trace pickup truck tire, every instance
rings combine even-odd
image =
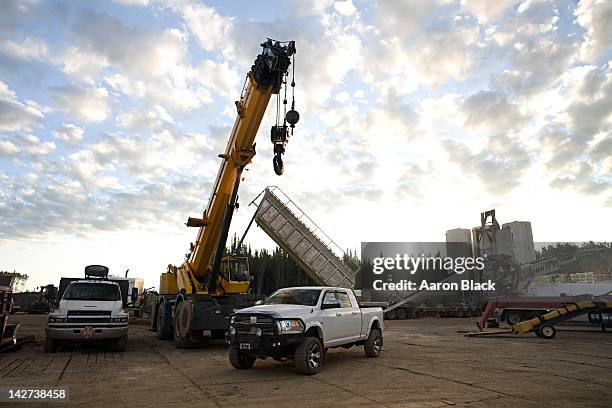
[[[45,342],[44,351],[46,353],[53,353],[57,352],[58,345],[58,341],[47,337]]]
[[[378,329],[372,329],[364,345],[365,354],[370,358],[379,357],[383,344],[383,339],[381,331]]]
[[[230,348],[229,353],[229,359],[232,366],[237,369],[248,369],[252,368],[255,362],[256,358],[233,348]]]
[[[166,307],[165,302],[159,305],[157,313],[157,323],[156,327],[157,335],[158,339],[164,340],[168,340],[172,339],[172,329],[171,322],[167,315],[166,311]]]
[[[126,335],[117,339],[116,342],[115,347],[116,351],[120,352],[124,352],[127,350],[128,336]]]
[[[325,351],[319,339],[315,337],[307,337],[296,347],[295,354],[295,364],[296,368],[301,374],[310,375],[317,374],[320,370],[324,360],[325,355]]]

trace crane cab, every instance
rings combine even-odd
[[[221,284],[225,293],[247,293],[250,283],[250,278],[248,258],[241,256],[226,256],[222,258],[220,269],[220,276]]]

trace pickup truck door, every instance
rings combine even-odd
[[[323,328],[325,348],[326,347],[342,344],[341,340],[343,336],[342,332],[343,328],[340,319],[342,316],[342,312],[340,307],[336,308],[326,309],[320,309],[320,318]],[[328,290],[323,294],[322,306],[333,302],[338,302],[335,291],[333,290]]]
[[[360,340],[361,336],[362,322],[361,311],[355,298],[351,296],[345,291],[338,290],[336,293],[336,297],[340,302],[341,308],[336,310],[340,312],[341,316],[339,316],[339,324],[341,332],[341,338],[340,336],[341,343],[347,343]]]

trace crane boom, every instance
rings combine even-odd
[[[189,257],[180,268],[169,266],[169,272],[175,273],[178,289],[190,293],[242,293],[248,290],[248,283],[233,284],[229,282],[219,282],[220,267],[233,213],[236,206],[238,189],[241,179],[242,172],[256,154],[254,141],[271,96],[279,93],[290,65],[290,58],[295,52],[295,45],[293,41],[283,44],[270,40],[262,43],[263,51],[257,57],[247,77],[240,99],[236,102],[237,116],[224,153],[219,155],[222,160],[208,204],[202,218],[189,218],[187,225],[200,228]],[[279,132],[287,132],[287,126],[273,126],[273,135]],[[277,145],[274,141],[276,154]]]

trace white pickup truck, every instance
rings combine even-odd
[[[229,359],[233,367],[240,369],[251,368],[257,358],[271,357],[277,360],[294,359],[297,370],[304,374],[310,375],[318,373],[325,360],[325,354],[328,348],[339,347],[346,348],[363,345],[367,357],[379,357],[383,344],[383,312],[381,307],[364,307],[360,305],[353,291],[349,289],[336,287],[296,287],[281,289],[275,292],[262,303],[255,306],[239,310],[230,317],[230,324],[226,339],[230,346]]]

